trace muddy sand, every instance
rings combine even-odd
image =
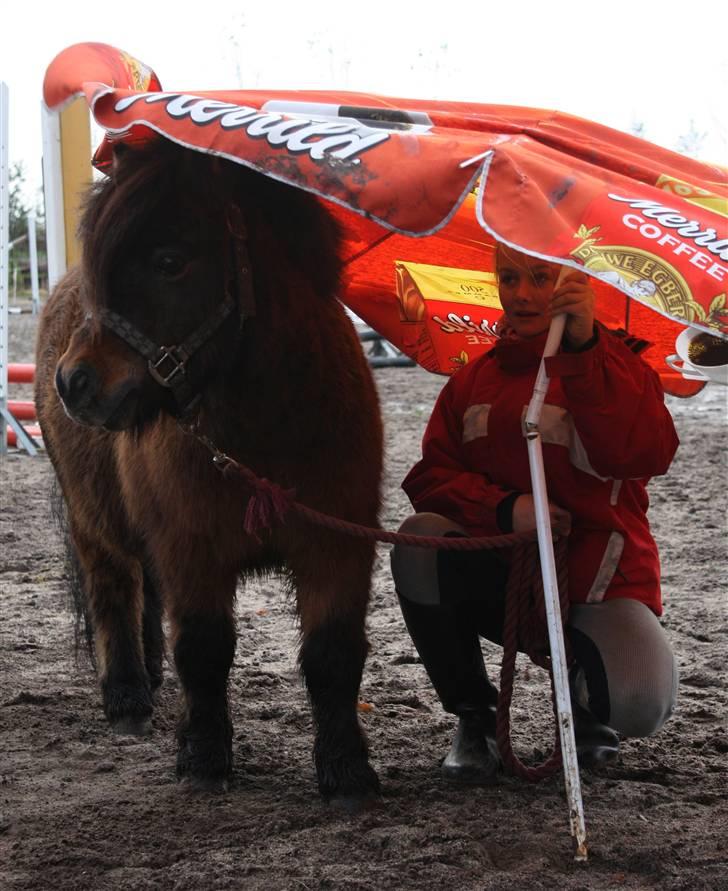
[[[591,859],[585,864],[574,863],[561,777],[533,786],[505,776],[490,788],[457,788],[442,782],[437,767],[449,743],[454,721],[440,710],[404,629],[388,570],[388,548],[379,546],[368,625],[371,648],[361,689],[362,719],[383,789],[383,808],[352,818],[330,810],[318,797],[312,763],[311,713],[296,669],[296,631],[290,606],[275,578],[240,590],[237,614],[239,641],[230,686],[236,767],[230,792],[212,797],[181,792],[174,778],[174,732],[178,683],[169,664],[149,738],[112,736],[104,720],[89,660],[75,657],[61,546],[49,509],[52,472],[47,458],[11,453],[2,463],[0,486],[0,889],[161,889],[509,889],[728,889],[728,759],[726,667],[728,640],[726,525],[726,392],[713,385],[691,401],[668,400],[683,443],[669,475],[651,482],[651,519],[662,556],[666,627],[681,666],[681,688],[678,712],[656,738],[623,741],[619,763],[600,773],[581,773]],[[394,530],[409,511],[398,484],[417,455],[423,428],[443,380],[414,367],[376,370],[387,436],[386,473],[381,523]],[[545,675],[519,656],[513,712],[514,746],[523,757],[550,750],[551,732]],[[11,315],[11,360],[33,361],[34,317]],[[491,674],[497,673],[499,652],[493,647],[485,652]],[[27,388],[13,387],[12,398],[31,398]]]

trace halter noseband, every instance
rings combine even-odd
[[[159,346],[148,338],[123,316],[106,308],[100,308],[99,315],[101,324],[113,332],[147,360],[147,368],[153,379],[162,386],[171,390],[181,416],[187,415],[196,405],[201,397],[192,384],[187,373],[187,362],[212,336],[222,324],[236,309],[236,302],[227,292],[225,298],[207,320],[179,345]],[[227,227],[232,237],[234,258],[233,267],[241,317],[240,322],[241,327],[246,318],[254,315],[254,299],[250,264],[246,243],[247,235],[239,208],[233,206],[230,210],[227,221]]]
[[[212,315],[195,332],[179,345],[171,346],[159,346],[148,338],[126,319],[114,311],[104,308],[100,310],[99,317],[102,324],[123,340],[137,352],[148,360],[147,367],[150,374],[157,383],[171,391],[181,414],[187,414],[196,404],[201,396],[192,385],[187,374],[187,364],[192,355],[210,338],[223,322],[235,309],[235,302],[228,295]]]

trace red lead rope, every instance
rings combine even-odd
[[[223,453],[209,440],[194,429],[184,427],[212,452],[215,465],[226,477],[235,473],[252,490],[244,521],[245,532],[259,541],[258,532],[284,520],[287,514],[291,512],[319,526],[357,537],[387,543],[419,547],[467,551],[510,547],[514,549],[510,567],[503,637],[503,655],[497,711],[497,744],[504,766],[512,773],[530,782],[537,782],[555,773],[561,764],[561,747],[557,721],[554,751],[546,761],[533,767],[525,766],[513,752],[510,735],[510,707],[512,698],[516,655],[519,650],[528,655],[532,662],[551,673],[552,699],[556,715],[555,698],[537,543],[536,532],[506,534],[501,536],[460,538],[416,535],[390,532],[379,527],[372,528],[330,516],[301,504],[295,500],[295,490],[285,489],[257,475],[251,470]],[[556,541],[556,557],[562,624],[569,613],[566,565],[566,538]]]
[[[532,542],[516,545],[510,567],[503,635],[503,656],[501,665],[500,688],[497,705],[496,740],[503,764],[512,773],[530,782],[537,782],[556,773],[561,765],[561,748],[558,720],[556,720],[554,751],[543,763],[532,767],[525,766],[513,752],[510,734],[510,709],[513,691],[516,655],[519,650],[527,654],[532,662],[550,673],[553,709],[556,718],[556,703],[544,603],[543,589],[537,543]],[[555,544],[555,553],[562,625],[566,620],[568,614],[567,551],[567,539],[562,537]]]
[[[464,551],[502,548],[535,541],[536,532],[504,534],[500,536],[459,538],[417,535],[391,532],[378,527],[370,527],[331,516],[297,502],[295,490],[286,489],[264,478],[260,478],[251,470],[218,450],[203,436],[193,434],[214,453],[213,461],[225,477],[235,474],[252,490],[244,521],[244,532],[259,540],[258,532],[271,527],[275,522],[283,522],[289,512],[320,526],[356,537],[386,543],[428,548],[434,548]]]

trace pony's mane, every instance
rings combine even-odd
[[[112,175],[93,185],[87,194],[78,233],[84,248],[83,260],[86,282],[93,292],[95,304],[108,303],[105,287],[114,259],[152,219],[175,221],[177,211],[210,220],[210,227],[222,226],[227,210],[233,201],[241,210],[251,239],[255,239],[256,228],[262,228],[286,249],[288,259],[311,283],[315,292],[322,297],[334,295],[338,290],[341,271],[339,231],[335,221],[318,199],[300,189],[286,185],[238,164],[177,146],[168,140],[160,138],[140,148],[122,148],[117,152]],[[176,210],[168,206],[173,200]]]

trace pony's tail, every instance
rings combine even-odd
[[[67,581],[68,605],[74,615],[74,649],[77,660],[81,650],[85,650],[95,668],[96,663],[92,628],[85,591],[84,574],[73,543],[69,525],[67,508],[58,479],[55,477],[51,493],[51,510],[64,545],[64,575]]]

